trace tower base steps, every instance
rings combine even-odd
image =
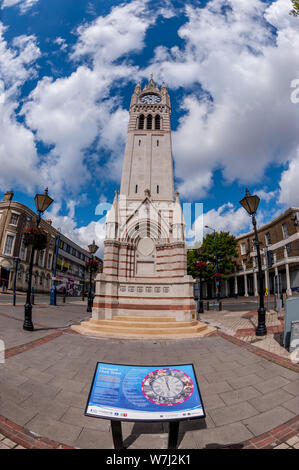
[[[138,339],[171,339],[190,338],[207,336],[216,330],[212,327],[198,321],[184,322],[177,322],[175,318],[167,317],[149,317],[127,316],[115,316],[110,320],[98,320],[91,318],[90,320],[82,322],[78,325],[74,325],[70,328],[83,335],[97,337]]]

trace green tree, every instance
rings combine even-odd
[[[187,272],[194,278],[198,277],[198,270],[194,267],[196,261],[206,261],[207,265],[205,269],[202,270],[202,275],[204,279],[212,279],[217,271],[215,245],[214,234],[207,234],[203,240],[202,245],[199,249],[188,250],[187,257]],[[238,256],[236,249],[237,245],[237,241],[235,237],[228,232],[223,232],[216,233],[217,256],[218,260],[218,270],[221,274],[223,278],[227,278],[227,275],[232,273],[234,269],[234,263],[233,259]]]
[[[292,5],[293,7],[291,11],[289,12],[294,16],[299,16],[299,1],[297,0],[292,0]]]

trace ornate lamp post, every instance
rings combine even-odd
[[[50,206],[54,199],[48,196],[48,191],[47,187],[43,194],[36,194],[35,199],[35,203],[38,214],[36,223],[36,227],[32,227],[28,229],[23,229],[24,237],[24,241],[28,247],[28,244],[32,246],[30,258],[29,271],[27,292],[26,299],[26,303],[24,307],[24,320],[23,329],[29,331],[33,331],[34,327],[32,321],[32,306],[30,296],[31,296],[32,276],[33,265],[35,249],[40,249],[46,242],[46,234],[38,228],[41,220],[41,216],[46,209]]]
[[[203,299],[202,280],[202,271],[206,266],[207,263],[203,261],[199,261],[201,262],[196,262],[194,266],[199,271],[200,277],[200,281],[199,298],[199,302],[198,313],[202,313],[204,312]]]
[[[267,334],[265,314],[266,312],[264,305],[264,298],[263,277],[261,261],[260,248],[260,244],[257,232],[255,215],[260,201],[259,197],[255,195],[250,195],[249,189],[246,189],[246,194],[244,198],[239,202],[252,218],[252,221],[254,229],[255,239],[255,243],[257,254],[258,267],[259,277],[259,299],[258,320],[258,324],[256,330],[256,336],[263,336]]]
[[[216,230],[206,225],[205,228],[207,228],[211,230],[213,230],[214,234],[215,255],[216,265],[216,271],[217,275],[219,273],[218,262],[218,254],[216,236]],[[216,296],[218,303],[220,299],[219,279],[221,278],[218,276],[216,276]]]
[[[89,288],[88,297],[87,312],[92,312],[93,303],[92,286],[92,274],[96,272],[98,268],[98,262],[95,261],[93,256],[96,251],[97,251],[99,247],[95,244],[94,240],[92,244],[88,246],[88,249],[91,254],[91,259],[86,263],[86,267],[89,272]]]

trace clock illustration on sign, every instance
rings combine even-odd
[[[181,371],[176,369],[165,369],[167,368],[153,371],[144,378],[142,384],[142,392],[147,399],[153,403],[164,406],[173,406],[182,403],[192,396],[194,385],[192,380],[188,375]]]
[[[158,96],[153,94],[148,94],[150,95],[145,95],[141,97],[141,102],[147,104],[155,104],[160,102],[161,100],[162,99]]]

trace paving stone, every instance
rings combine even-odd
[[[60,419],[60,421],[70,424],[83,427],[87,429],[91,429],[99,431],[104,431],[108,432],[110,427],[110,421],[108,420],[98,418],[88,417],[84,415],[84,408],[77,408],[70,406]]]
[[[219,393],[227,391],[232,389],[231,388],[230,385],[225,381],[220,382],[211,384],[202,384],[200,387],[201,392],[203,396],[207,396],[214,393]]]
[[[204,395],[203,393],[203,403],[206,410],[211,410],[219,407],[223,407],[225,404],[218,394],[214,393],[208,393],[210,394],[205,393]]]
[[[297,414],[299,413],[299,396],[283,403],[283,406],[289,410]]]
[[[250,374],[245,376],[234,379],[229,379],[228,382],[231,387],[231,388],[236,389],[242,388],[260,383],[262,381],[261,377],[260,377],[255,374]]]
[[[296,396],[299,395],[299,379],[295,381],[294,381],[283,387],[283,390],[285,390],[290,393]]]
[[[53,380],[53,375],[43,372],[33,368],[27,368],[26,371],[23,372],[23,375],[26,376],[26,380],[27,382],[28,378],[32,378],[38,382],[43,383],[48,383],[52,378]]]
[[[253,417],[242,421],[245,426],[256,436],[265,433],[282,424],[294,417],[294,413],[281,406],[279,406],[273,409],[257,415]]]
[[[227,406],[223,408],[217,408],[208,412],[217,426],[221,426],[225,424],[229,424],[235,422],[254,416],[258,413],[256,409],[247,402],[244,402],[230,406]]]
[[[11,448],[10,447],[3,444],[1,440],[0,445],[0,449],[3,450],[10,450]]]
[[[85,384],[82,382],[77,381],[68,379],[65,379],[61,377],[54,377],[49,384],[52,386],[54,386],[60,390],[61,389],[74,392],[79,394],[82,390]]]
[[[288,444],[283,443],[275,447],[273,448],[275,449],[290,449],[290,446],[286,445]]]
[[[37,398],[42,397],[43,399],[47,398],[48,399],[53,399],[61,389],[63,387],[59,387],[49,383],[45,384],[44,383],[40,383],[32,379],[31,380],[29,379],[26,383],[21,386],[22,387],[22,391],[27,392],[32,394],[32,396]]]
[[[281,388],[289,383],[287,379],[286,379],[282,377],[278,376],[271,379],[264,381],[255,384],[255,388],[256,388],[264,394],[274,390],[278,388]]]
[[[295,436],[291,438],[286,441],[287,444],[292,446],[293,445],[299,442],[299,435],[298,435],[296,436]]]
[[[74,446],[79,448],[86,449],[114,449],[113,441],[111,432],[96,431],[94,430],[83,428],[83,430],[75,441]]]
[[[88,396],[87,394],[77,393],[65,390],[62,390],[56,395],[55,400],[62,404],[73,406],[86,409],[85,408],[87,402]]]
[[[2,441],[1,442],[2,444],[12,449],[13,448],[16,446],[16,443],[11,440],[7,438],[6,438]]]
[[[14,422],[21,426],[23,426],[34,417],[37,413],[36,409],[32,410],[28,410],[24,409],[20,404],[20,406],[14,403],[7,400],[3,401],[0,402],[0,415],[4,416]]]
[[[260,395],[260,391],[259,393],[254,387],[250,386],[248,386],[248,387],[219,394],[221,399],[226,403],[224,404],[230,405],[249,400]]]
[[[215,428],[198,431],[192,431],[192,434],[199,448],[204,448],[212,444],[233,444],[242,442],[247,440],[253,437],[253,435],[243,424],[239,422],[217,427]]]
[[[30,396],[33,393],[22,386],[19,390],[19,388],[10,386],[4,383],[2,383],[0,389],[0,402],[1,404],[1,399],[4,397],[10,401],[17,404],[21,403],[23,401]]]
[[[65,423],[51,419],[51,417],[47,416],[47,420],[46,422],[43,415],[37,415],[30,423],[28,426],[30,430],[40,436],[45,437],[60,443],[69,445],[74,447],[74,444],[80,434],[82,430],[82,426],[76,426]]]
[[[286,390],[278,389],[266,394],[250,400],[250,404],[254,406],[257,410],[261,412],[269,410],[273,408],[278,405],[283,404],[288,401],[292,399],[292,395],[285,391]]]

